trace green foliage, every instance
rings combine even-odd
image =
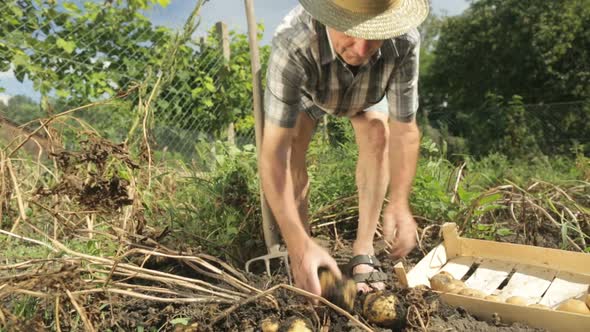
[[[234,122],[240,119],[252,119],[250,120],[243,120],[238,128],[238,134],[246,134],[251,132],[254,128],[252,105],[252,77],[250,63],[250,52],[247,35],[230,32],[231,44],[231,55],[227,70],[223,80],[220,85],[218,105],[218,110],[225,114],[229,115],[229,121]],[[266,66],[270,53],[270,46],[266,45],[261,47],[259,51],[261,64],[264,65],[261,71],[261,77],[265,77]],[[264,28],[263,24],[258,24],[258,40],[262,39]]]
[[[49,257],[52,252],[48,248],[40,246],[34,246],[24,245],[20,242],[15,242],[15,240],[3,235],[0,235],[0,243],[2,246],[5,257],[16,260],[39,259],[45,259]]]
[[[13,68],[16,78],[21,82],[27,79],[33,81],[35,90],[42,94],[44,112],[60,112],[101,99],[112,97],[142,81],[142,90],[152,91],[157,75],[162,74],[162,80],[152,106],[155,117],[153,124],[156,148],[184,152],[191,157],[194,143],[206,136],[208,140],[224,139],[229,123],[236,123],[237,134],[251,136],[254,124],[251,108],[252,83],[249,49],[246,35],[230,31],[230,57],[229,62],[222,57],[218,33],[212,28],[203,43],[193,40],[191,31],[198,25],[193,17],[187,21],[184,35],[175,34],[167,28],[153,25],[140,11],[155,5],[167,5],[169,1],[153,0],[108,1],[104,3],[86,2],[80,8],[76,3],[66,2],[60,5],[53,1],[29,0],[11,0],[1,6],[17,14],[0,22],[0,71]],[[115,141],[123,140],[130,127],[138,101],[131,96],[125,102],[75,113],[103,135]],[[46,115],[26,109],[20,116],[23,107],[11,111],[16,119],[31,119]],[[269,45],[260,49],[263,71],[269,54]],[[259,38],[262,38],[263,26],[259,25]]]
[[[256,168],[256,156],[253,146],[245,146],[241,149],[225,143],[217,142],[216,147],[215,160],[216,166],[210,173],[197,172],[194,167],[187,167],[186,171],[189,175],[180,181],[174,196],[157,203],[165,210],[174,224],[174,228],[183,231],[178,236],[182,238],[189,238],[191,242],[195,242],[205,247],[209,248],[208,252],[217,254],[240,265],[255,253],[263,250],[259,193]]]
[[[40,300],[37,298],[30,296],[22,296],[15,300],[12,304],[12,312],[18,317],[24,319],[30,319],[34,317],[37,313]]]
[[[516,0],[481,0],[473,2],[471,6],[463,15],[445,19],[434,52],[434,57],[423,77],[423,89],[422,106],[433,126],[441,127],[444,122],[452,136],[461,136],[468,140],[472,153],[481,156],[493,151],[506,151],[512,158],[528,144],[538,145],[544,153],[551,154],[557,153],[566,154],[575,142],[590,141],[590,116],[587,108],[582,101],[590,99],[590,71],[587,65],[590,61],[590,29],[590,7],[585,0],[552,1]],[[510,141],[515,139],[518,146],[512,149]],[[498,138],[496,129],[499,125],[501,133]]]
[[[0,33],[3,37],[0,47],[0,69],[8,70],[12,64],[16,78],[21,81],[27,78],[33,81],[35,89],[43,95],[54,93],[58,96],[69,97],[72,104],[81,104],[106,95],[114,95],[117,89],[126,88],[133,80],[141,80],[144,76],[146,66],[160,66],[166,50],[164,44],[171,38],[166,38],[170,33],[167,29],[160,27],[154,28],[147,18],[137,13],[137,9],[147,7],[152,1],[141,0],[129,1],[117,1],[113,4],[103,5],[93,2],[85,2],[81,9],[74,3],[65,3],[62,10],[55,1],[27,0],[18,1],[13,0],[6,2],[7,9],[16,15],[0,23]]]
[[[550,158],[542,156],[533,157],[528,160],[510,160],[507,156],[496,153],[477,160],[468,156],[463,156],[465,166],[454,165],[446,159],[445,151],[440,149],[429,137],[423,137],[421,145],[421,156],[411,195],[411,204],[415,214],[427,219],[439,222],[478,223],[485,215],[502,213],[503,206],[497,204],[503,198],[493,191],[487,192],[492,188],[510,183],[526,188],[536,181],[540,180],[557,184],[567,183],[573,179],[584,179],[584,171],[590,164],[582,159],[576,163],[566,157],[558,157]],[[484,231],[476,227],[472,230],[483,237],[489,238],[494,234],[498,236],[506,236],[504,228],[494,224],[481,227],[492,227]]]
[[[340,198],[349,197],[356,195],[355,174],[356,163],[358,156],[358,150],[354,140],[349,137],[352,133],[352,127],[347,123],[337,120],[330,119],[330,123],[334,123],[329,140],[327,141],[317,133],[310,145],[307,157],[308,161],[308,170],[310,181],[310,210],[314,210],[330,204]],[[342,133],[334,130],[338,127],[343,128]]]
[[[43,117],[43,113],[40,108],[39,103],[35,102],[32,98],[22,95],[17,95],[9,99],[6,105],[0,102],[0,116],[9,119],[13,122],[19,124],[23,124],[37,119]]]
[[[453,171],[453,166],[443,158],[444,154],[427,136],[421,140],[421,156],[412,191],[411,203],[416,213],[428,219],[435,220],[453,220],[458,213],[458,209],[451,201],[451,195],[449,195],[449,181]]]
[[[224,131],[230,123],[239,121],[238,134],[251,132],[253,125],[251,101],[252,97],[252,79],[250,67],[250,58],[248,42],[246,35],[230,31],[230,58],[228,62],[220,52],[219,38],[216,31],[213,27],[209,32],[204,44],[194,45],[190,47],[182,47],[177,54],[178,58],[174,83],[164,89],[156,103],[159,109],[166,112],[166,118],[171,120],[164,122],[183,129],[197,132],[202,131],[215,137],[223,137]],[[270,51],[268,45],[260,48],[261,62],[266,63]],[[259,24],[259,38],[262,38],[263,26]]]
[[[420,63],[420,82],[430,73],[432,64],[435,58],[434,51],[436,50],[438,39],[442,25],[443,25],[444,19],[432,12],[420,26],[419,29],[421,36]],[[421,91],[421,98],[425,98],[429,91]]]
[[[469,229],[468,237],[470,237],[494,241],[499,237],[504,237],[509,236],[514,234],[512,230],[508,228],[502,227],[496,224],[478,224]]]
[[[561,183],[573,179],[583,179],[583,171],[577,168],[575,163],[569,158],[556,156],[552,158],[541,156],[524,161],[519,161],[509,160],[506,156],[496,153],[488,156],[477,161],[471,158],[467,158],[466,168],[470,175],[465,180],[465,186],[470,187],[474,187],[479,190],[503,184],[507,180],[520,185],[525,186],[535,179],[541,179],[553,183]]]
[[[514,95],[508,103],[504,102],[504,98],[500,96],[489,93],[479,111],[480,116],[489,118],[486,122],[473,123],[472,128],[473,133],[478,133],[484,137],[495,138],[488,140],[476,140],[471,143],[471,150],[477,155],[481,155],[490,151],[497,152],[505,155],[511,159],[531,157],[540,153],[540,150],[536,140],[540,135],[534,132],[532,128],[538,128],[538,122],[526,118],[526,110],[523,103],[522,97]]]
[[[181,325],[185,325],[185,326],[189,324],[189,320],[188,318],[180,317],[178,318],[176,318],[170,321],[170,324],[174,325],[172,326]]]

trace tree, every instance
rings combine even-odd
[[[9,99],[6,105],[0,102],[0,117],[4,117],[8,119],[18,125],[24,124],[30,121],[37,119],[42,116],[42,113],[38,103],[31,98],[27,96],[21,95],[16,95]]]
[[[127,87],[131,81],[140,80],[145,77],[145,67],[151,65],[155,67],[161,64],[163,58],[161,52],[165,52],[164,44],[169,40],[169,29],[152,26],[148,19],[141,15],[136,11],[157,2],[164,4],[170,1],[152,0],[108,1],[104,4],[85,2],[82,9],[72,2],[64,2],[62,7],[54,1],[30,0],[10,0],[3,6],[13,15],[7,15],[0,23],[0,33],[3,37],[0,43],[0,70],[7,71],[12,65],[16,78],[22,82],[26,77],[34,83],[35,89],[45,96],[53,93],[59,97],[69,98],[74,103],[81,103],[107,95],[114,95],[117,89]]]
[[[493,132],[498,123],[491,121],[489,112],[482,111],[487,95],[497,95],[508,101],[515,95],[520,96],[524,113],[520,125],[529,127],[545,153],[567,152],[572,140],[564,142],[564,138],[576,137],[580,140],[590,141],[590,113],[584,111],[583,102],[562,112],[556,122],[552,107],[539,109],[528,105],[563,103],[590,99],[590,9],[587,0],[548,1],[522,0],[480,0],[472,2],[471,6],[463,15],[446,19],[442,26],[434,54],[434,59],[423,79],[423,90],[427,92],[422,104],[427,111],[432,122],[445,123],[451,134],[466,137],[473,152],[486,153],[494,144],[481,143],[496,139],[494,135],[481,135]],[[495,117],[497,121],[505,122],[509,120]],[[571,123],[572,117],[576,119],[575,124]],[[480,150],[487,145],[488,149]]]
[[[231,59],[227,63],[220,54],[218,36],[211,30],[204,43],[191,38],[198,23],[195,10],[187,22],[184,32],[178,35],[164,27],[155,26],[137,10],[155,4],[166,5],[168,0],[149,0],[107,1],[103,3],[85,2],[83,9],[73,3],[65,2],[59,6],[53,1],[31,0],[11,0],[0,6],[14,14],[0,22],[0,70],[13,69],[18,80],[29,79],[33,81],[35,90],[41,92],[45,104],[52,104],[57,112],[97,100],[111,97],[137,83],[142,83],[143,91],[151,91],[159,74],[163,77],[152,105],[156,121],[154,132],[158,142],[188,145],[189,149],[198,139],[200,131],[206,133],[208,141],[222,136],[229,123],[237,122],[237,130],[250,131],[253,126],[251,107],[251,77],[248,42],[245,35],[231,32]],[[132,95],[126,105],[103,107],[99,113],[96,108],[75,114],[86,119],[108,137],[119,140],[129,128],[137,101]],[[268,46],[261,49],[262,61],[266,62],[270,50]]]

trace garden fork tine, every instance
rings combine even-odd
[[[262,222],[264,238],[268,253],[264,255],[251,259],[246,262],[245,268],[246,272],[250,272],[249,266],[252,262],[261,260],[264,261],[266,270],[268,276],[271,276],[270,264],[270,260],[277,258],[282,259],[287,270],[288,279],[290,284],[292,283],[291,273],[290,269],[288,253],[286,250],[282,250],[280,243],[280,235],[277,223],[265,199],[263,199],[262,206],[263,222]]]
[[[258,257],[253,258],[246,262],[245,270],[249,273],[250,271],[249,267],[251,263],[261,260],[264,261],[266,270],[268,276],[271,276],[270,265],[270,260],[276,258],[283,259],[287,272],[289,284],[292,284],[292,280],[288,258],[288,252],[281,250],[279,245],[269,248],[269,253]]]

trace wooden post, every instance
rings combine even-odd
[[[262,141],[264,125],[263,102],[262,97],[263,96],[261,80],[261,69],[257,35],[258,31],[254,11],[253,0],[244,0],[245,4],[248,27],[249,46],[250,50],[253,84],[253,105],[255,121],[255,128],[258,165],[260,165],[260,161]],[[269,252],[278,250],[280,243],[280,233],[275,219],[265,198],[262,186],[262,181],[260,181],[260,192],[262,208],[263,228],[266,247]],[[258,166],[259,177],[260,179],[260,166]]]
[[[218,36],[219,42],[219,46],[222,53],[224,59],[226,63],[229,63],[231,54],[230,47],[229,33],[228,28],[226,24],[220,21],[216,23],[216,32]],[[230,122],[227,129],[227,139],[229,144],[235,145],[235,130],[234,123]]]
[[[226,24],[220,21],[216,23],[216,32],[218,36],[220,45],[220,49],[225,60],[228,61],[230,60],[230,51],[229,34],[228,29]]]

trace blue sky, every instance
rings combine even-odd
[[[197,34],[202,34],[218,21],[223,21],[233,30],[240,32],[246,32],[246,22],[244,0],[209,0],[201,10],[201,24]],[[274,30],[290,9],[297,5],[298,0],[254,0],[256,20],[265,24],[266,29],[262,43],[266,44],[270,41]],[[170,5],[165,8],[157,7],[153,9],[147,14],[155,24],[168,26],[174,28],[180,28],[191,11],[196,1],[192,0],[171,0]],[[24,94],[38,99],[38,94],[34,92],[31,82],[20,83],[16,80],[11,72],[0,72],[0,86],[6,88],[6,92],[0,95],[0,101],[8,95]],[[455,15],[459,14],[468,7],[468,2],[464,0],[431,0],[434,13],[438,14]]]

